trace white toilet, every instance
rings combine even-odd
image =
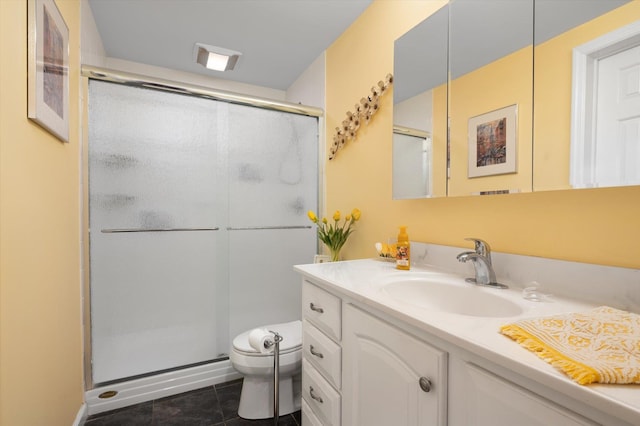
[[[272,418],[274,405],[273,393],[274,363],[273,353],[261,353],[252,347],[249,342],[249,335],[251,329],[237,336],[233,341],[233,345],[230,356],[230,360],[233,367],[244,376],[238,412],[239,416],[246,419],[257,419]],[[302,335],[301,320],[286,323],[269,325],[261,327],[279,333],[283,338],[279,346],[280,355],[279,360],[279,415],[284,415],[300,410],[301,404],[301,370],[302,348]]]

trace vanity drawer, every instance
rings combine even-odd
[[[323,425],[313,412],[309,406],[303,398],[301,401],[301,424],[304,426],[323,426]]]
[[[337,297],[304,280],[302,290],[303,316],[329,336],[337,341],[341,340],[341,300]]]
[[[341,347],[326,336],[320,331],[306,320],[303,320],[303,349],[304,357],[326,378],[339,390],[341,387]]]
[[[302,395],[305,402],[311,407],[312,411],[325,426],[339,426],[341,421],[341,399],[340,395],[314,368],[306,359],[302,359]]]

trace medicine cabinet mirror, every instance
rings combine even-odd
[[[449,98],[448,102],[450,162],[448,188],[448,196],[479,195],[498,193],[527,192],[532,191],[532,145],[533,53],[533,0],[506,1],[502,0],[455,0],[450,3],[449,80]]]
[[[640,184],[640,29],[640,2],[624,0],[575,0],[571,1],[535,0],[536,7],[535,46],[534,135],[534,191],[636,185]]]
[[[395,45],[394,120],[396,126],[426,131],[431,138],[429,191],[414,195],[395,191],[400,187],[412,187],[408,182],[394,186],[394,198],[411,198],[506,193],[640,184],[640,65],[640,2],[625,0],[453,0],[397,40]],[[394,172],[403,166],[396,142],[397,133],[394,133]],[[421,183],[425,174],[412,173]],[[593,79],[593,75],[600,75],[605,84]],[[422,160],[426,156],[415,149]],[[414,159],[413,164],[424,164]]]
[[[447,146],[446,130],[447,122],[447,64],[449,21],[447,4],[396,41],[394,47],[394,122],[393,145],[393,199],[440,197],[446,196],[446,182]]]

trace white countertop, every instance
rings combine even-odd
[[[524,299],[520,290],[501,290],[473,286],[473,291],[494,293],[517,304],[522,310],[521,314],[511,317],[476,317],[449,313],[433,309],[428,309],[395,299],[383,290],[385,278],[391,275],[439,272],[443,277],[464,278],[445,271],[429,267],[414,267],[409,271],[397,271],[394,263],[376,259],[350,261],[294,266],[296,271],[322,285],[328,290],[348,297],[364,305],[370,306],[459,347],[476,354],[534,381],[551,388],[606,413],[630,423],[640,425],[640,385],[608,385],[604,384],[580,385],[511,339],[499,333],[500,326],[522,319],[588,310],[597,306],[552,296],[547,301],[535,302]]]

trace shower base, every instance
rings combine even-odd
[[[91,415],[181,393],[241,378],[242,376],[233,369],[229,360],[219,361],[158,374],[142,378],[101,386],[85,392],[85,402],[87,409],[87,415]],[[116,392],[114,396],[105,398],[104,394],[112,394]]]

